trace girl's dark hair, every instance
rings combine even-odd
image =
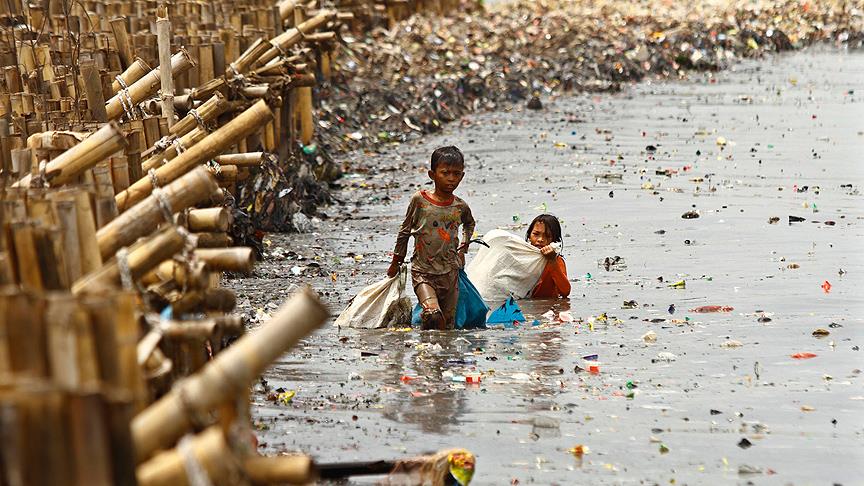
[[[561,226],[558,218],[550,214],[541,214],[534,218],[528,227],[526,234],[526,241],[529,241],[531,233],[536,223],[542,222],[549,233],[550,233],[552,242],[561,242],[563,248],[563,240]]]

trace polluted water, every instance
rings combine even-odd
[[[864,467],[861,444],[862,388],[862,229],[861,158],[864,136],[864,53],[821,48],[740,63],[725,72],[696,74],[680,82],[636,84],[617,94],[579,94],[542,98],[541,110],[516,109],[468,116],[435,136],[369,157],[372,165],[400,170],[345,174],[337,205],[308,234],[267,236],[264,262],[254,276],[229,280],[238,293],[238,306],[254,324],[273,311],[269,302],[295,285],[310,284],[327,298],[335,315],[360,288],[382,278],[409,196],[426,182],[428,156],[436,146],[455,144],[466,154],[466,176],[457,193],[471,205],[479,234],[500,227],[522,235],[534,215],[550,211],[563,221],[565,259],[573,290],[568,300],[519,301],[527,321],[506,329],[420,333],[417,329],[357,330],[326,326],[270,368],[252,394],[260,448],[269,453],[305,450],[323,462],[387,458],[464,446],[478,456],[475,484],[708,484],[770,481],[779,484],[858,484]]]

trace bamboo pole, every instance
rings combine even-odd
[[[126,260],[128,264],[129,272],[133,280],[139,278],[161,262],[171,257],[183,248],[185,240],[175,227],[170,227],[165,230],[139,242],[129,248]],[[72,289],[73,294],[81,294],[91,292],[101,292],[108,288],[117,287],[121,280],[121,270],[116,257],[97,270],[83,276],[73,284]]]
[[[95,121],[104,123],[108,121],[105,106],[105,102],[102,91],[101,77],[94,61],[80,61],[80,67],[81,73],[84,83],[84,88],[87,101],[87,105]]]
[[[195,232],[227,232],[232,221],[231,213],[226,207],[215,207],[214,208],[194,209],[188,212],[186,224],[189,230]]]
[[[148,234],[165,221],[165,215],[160,198],[164,197],[170,210],[171,214],[208,199],[218,188],[214,179],[206,168],[201,166],[177,179],[162,189],[162,197],[152,194],[139,203],[125,211],[110,223],[99,230],[96,235],[100,253],[104,259],[114,254],[119,248],[130,244],[140,237]]]
[[[141,163],[142,171],[147,172],[160,166],[175,158],[180,153],[176,144],[171,142],[164,151],[151,154]],[[179,138],[179,145],[187,149],[200,142],[208,136],[207,130],[202,127],[194,127],[191,131]]]
[[[171,64],[171,23],[168,17],[168,8],[164,4],[157,7],[157,16],[156,25],[160,66],[165,66]],[[173,73],[166,70],[161,70],[160,75],[162,110],[162,116],[166,118],[169,130],[174,124],[174,107],[173,102],[174,94]]]
[[[226,98],[220,92],[216,92],[208,99],[197,108],[195,110],[200,118],[205,124],[215,119],[227,110],[229,104]],[[197,127],[204,128],[200,126],[198,119],[191,113],[189,113],[170,128],[169,131],[170,135],[182,136],[186,134]]]
[[[198,164],[210,159],[219,154],[229,147],[252,133],[272,119],[272,112],[261,99],[244,112],[191,148],[159,168],[155,172],[155,176],[159,184],[169,183],[182,175]],[[151,192],[153,187],[150,178],[146,177],[137,181],[125,191],[117,195],[116,199],[118,208],[121,212],[147,197]]]
[[[222,165],[217,168],[210,168],[211,171],[221,187],[226,187],[236,182],[238,173],[238,167],[233,165]]]
[[[313,17],[290,29],[270,40],[270,43],[278,47],[273,47],[268,50],[255,59],[252,59],[248,64],[244,63],[247,69],[266,64],[293,46],[301,42],[306,34],[310,34],[330,21],[336,18],[336,11],[323,10]],[[244,74],[245,70],[238,73]]]
[[[281,0],[277,5],[279,13],[280,18],[283,22],[289,19],[289,18],[293,18],[295,5],[297,4],[297,0]]]
[[[181,314],[193,312],[229,312],[233,311],[236,305],[236,296],[233,291],[222,288],[210,288],[202,291],[200,290],[189,291],[182,295],[179,299],[172,302],[172,306],[176,314]]]
[[[111,158],[110,163],[112,183],[114,190],[114,194],[121,192],[129,187],[129,180],[128,159],[124,156],[116,156]]]
[[[188,444],[161,453],[139,466],[136,471],[139,486],[191,486],[200,483],[187,476],[187,463],[193,461],[200,465],[210,482],[217,485],[238,484],[239,480],[240,464],[229,446],[221,429],[217,426],[213,426],[189,440]]]
[[[265,156],[266,152],[247,152],[249,153],[226,154],[217,156],[214,160],[221,165],[234,165],[240,168],[252,167],[256,167],[260,166]]]
[[[65,259],[66,269],[69,280],[73,282],[79,278],[82,274],[81,268],[82,268],[79,243],[80,239],[79,234],[77,211],[74,199],[68,199],[55,201],[59,223],[63,236],[63,245],[65,253]]]
[[[220,316],[203,319],[178,321],[172,320],[163,322],[162,326],[164,334],[167,338],[204,340],[216,337],[225,336],[235,336],[243,333],[243,324],[241,316]]]
[[[211,271],[226,271],[233,272],[250,273],[255,262],[254,253],[251,247],[232,247],[230,248],[202,249],[195,249],[194,256],[205,263],[206,268]]]
[[[225,247],[233,245],[233,240],[227,233],[214,233],[206,232],[204,233],[195,233],[198,248],[214,248]]]
[[[272,318],[255,332],[247,334],[218,355],[196,374],[175,384],[171,391],[134,418],[132,424],[132,430],[138,463],[143,462],[157,450],[171,445],[194,424],[195,418],[232,399],[245,390],[271,362],[321,325],[328,316],[327,310],[310,289],[304,289],[285,302]]]
[[[142,58],[135,58],[134,60],[125,71],[118,76],[126,86],[130,86],[152,70],[152,69]],[[116,78],[112,83],[112,89],[115,94],[124,86]]]
[[[125,17],[115,17],[110,20],[110,25],[118,48],[118,52],[123,69],[130,67],[133,62],[133,54],[126,27],[126,21]]]
[[[58,186],[72,181],[83,172],[91,168],[111,155],[127,147],[126,139],[116,123],[111,122],[105,125],[75,146],[48,162],[44,176],[51,185]],[[31,179],[31,174],[21,178],[13,187],[29,187]]]
[[[91,205],[89,194],[84,191],[77,191],[74,195],[76,209],[77,223],[79,238],[79,252],[81,259],[81,275],[86,274],[96,270],[102,266],[102,259],[98,249],[95,220]]]
[[[127,94],[122,91],[110,99],[106,105],[107,117],[112,120],[120,117],[124,112],[123,104],[129,105],[130,101],[133,106],[135,106],[146,98],[153,95],[157,91],[161,81],[161,66],[155,68],[131,85],[129,87]],[[181,48],[177,53],[172,56],[170,66],[172,75],[177,76],[191,69],[195,64],[186,50]]]
[[[312,96],[312,91],[311,87],[302,87],[297,88],[298,96],[298,106],[297,108],[299,112],[301,141],[302,145],[309,145],[314,135]]]
[[[252,482],[258,484],[291,484],[302,485],[314,483],[318,480],[318,473],[314,463],[309,456],[301,455],[288,455],[274,457],[254,456],[244,459],[242,463],[243,470]]]

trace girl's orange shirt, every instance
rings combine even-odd
[[[571,285],[567,276],[566,265],[562,257],[559,254],[554,261],[547,263],[539,280],[532,293],[532,298],[552,298],[565,297],[569,296],[571,289]]]

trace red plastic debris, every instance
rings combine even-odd
[[[826,294],[829,293],[830,293],[832,286],[827,280],[826,281],[825,280],[821,286],[821,287]]]
[[[797,359],[810,359],[816,357],[817,357],[817,355],[813,353],[805,352],[803,353],[796,353],[791,355],[792,358]]]

